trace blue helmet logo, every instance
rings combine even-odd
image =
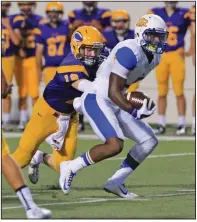
[[[76,42],[80,42],[84,39],[83,38],[80,32],[76,32],[74,35],[74,39]]]

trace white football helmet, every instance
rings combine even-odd
[[[165,47],[167,43],[168,32],[167,31],[167,27],[163,19],[160,17],[154,14],[147,14],[141,17],[140,17],[135,27],[135,38],[140,46],[141,46],[148,51],[153,52],[151,53],[162,54],[164,51]]]

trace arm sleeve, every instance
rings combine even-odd
[[[88,81],[90,80],[84,79],[80,81],[78,85],[78,90],[82,92],[88,91],[89,92],[94,92],[93,82]]]
[[[114,61],[114,65],[112,71],[114,73],[118,75],[123,78],[127,79],[129,71],[133,70],[136,66],[137,64],[137,60],[136,56],[132,50],[130,48],[126,47],[123,47],[117,50]]]
[[[71,23],[73,23],[75,19],[75,15],[74,11],[70,11],[68,14],[68,19],[69,23],[73,24]]]
[[[37,32],[36,35],[36,43],[44,44],[44,40],[42,36],[42,32],[40,28],[39,30],[41,31],[39,32]]]

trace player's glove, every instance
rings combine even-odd
[[[146,118],[152,115],[154,112],[156,108],[156,106],[155,106],[151,109],[149,109],[147,105],[148,101],[147,99],[144,99],[143,104],[141,108],[137,110],[136,108],[132,109],[130,113],[131,113],[131,114],[134,118],[139,120],[145,118]]]
[[[80,114],[83,115],[82,109],[81,106],[81,97],[78,97],[74,99],[73,101],[73,105],[74,109]]]

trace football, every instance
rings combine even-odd
[[[151,109],[155,106],[155,104],[153,100],[145,94],[144,93],[139,91],[134,91],[136,92],[130,92],[125,94],[126,97],[129,102],[130,100],[130,102],[136,109],[140,109],[142,107],[144,99],[147,99],[148,100],[147,105],[148,108]]]

